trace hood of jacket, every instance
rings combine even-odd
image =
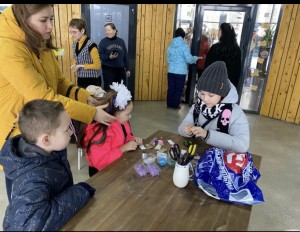
[[[12,39],[21,42],[25,42],[25,35],[24,31],[20,28],[15,17],[11,6],[10,6],[5,9],[5,11],[4,9],[0,15],[0,26],[1,24],[0,31],[0,37],[5,38]]]
[[[36,153],[33,155],[28,155],[24,156],[18,155],[18,145],[22,144],[21,135],[18,135],[7,141],[6,142],[0,152],[0,164],[3,165],[5,174],[9,179],[16,179],[16,178],[29,170],[31,170],[38,166],[41,166],[51,161],[59,158],[61,152],[52,152],[51,155],[42,155],[41,152]],[[25,148],[20,148],[23,150]],[[26,149],[28,150],[28,146]],[[36,151],[39,149],[35,149]]]
[[[230,83],[230,90],[226,97],[224,97],[224,99],[220,102],[225,103],[237,103],[238,101],[238,94],[235,86],[229,81]]]
[[[170,48],[175,48],[175,49],[182,46],[186,44],[184,41],[184,39],[180,36],[178,37],[176,37],[171,41]]]

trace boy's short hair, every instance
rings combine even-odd
[[[21,132],[23,137],[27,142],[34,145],[37,141],[38,136],[44,133],[50,134],[54,132],[59,126],[60,122],[58,119],[61,113],[65,111],[64,105],[60,102],[41,99],[37,99],[29,102],[24,105],[19,115],[19,121],[18,119],[19,128]]]
[[[84,29],[86,33],[87,24],[85,20],[80,18],[73,18],[69,23],[69,27],[74,27],[81,31],[83,29]]]

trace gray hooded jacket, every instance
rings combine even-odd
[[[232,83],[230,82],[231,88],[228,94],[222,101],[222,103],[233,103],[232,113],[230,117],[228,132],[228,134],[221,132],[217,131],[217,125],[218,117],[214,119],[204,127],[205,130],[209,130],[209,136],[205,139],[206,143],[212,146],[223,149],[236,152],[244,152],[248,151],[250,140],[249,124],[245,114],[241,108],[237,103],[238,99],[238,95],[236,89]],[[184,133],[184,125],[188,124],[193,125],[194,123],[193,116],[194,106],[193,104],[185,118],[181,123],[178,128],[178,133],[185,137],[192,137]],[[199,116],[199,126],[205,123],[207,120],[201,113]]]

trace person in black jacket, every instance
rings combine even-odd
[[[110,90],[109,86],[114,82],[121,83],[121,80],[127,87],[127,79],[130,75],[129,64],[129,57],[127,51],[126,44],[122,38],[117,37],[117,31],[116,26],[112,23],[105,23],[105,29],[106,37],[101,40],[98,46],[98,50],[99,50],[102,67],[104,86],[104,90]]]
[[[9,204],[6,210],[3,222],[3,231],[54,231],[58,230],[72,218],[82,207],[86,205],[90,198],[94,195],[95,189],[85,182],[81,182],[74,185],[73,178],[69,163],[67,159],[67,153],[66,148],[74,131],[70,119],[61,102],[38,99],[29,102],[24,105],[19,115],[18,125],[22,134],[14,137],[6,141],[0,153],[0,163],[4,168],[5,176],[11,180],[11,188]]]
[[[204,68],[206,68],[210,65],[216,61],[224,61],[228,72],[228,77],[234,86],[238,89],[238,87],[241,75],[241,50],[238,44],[237,45],[236,35],[235,31],[233,27],[230,23],[222,23],[220,26],[218,35],[219,39],[218,43],[212,45],[206,56],[205,64]]]

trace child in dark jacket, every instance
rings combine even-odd
[[[95,189],[86,183],[82,182],[74,185],[71,171],[67,156],[66,148],[68,145],[72,134],[74,133],[70,118],[66,112],[62,103],[46,100],[33,100],[24,105],[19,115],[18,125],[22,134],[14,137],[5,142],[0,154],[0,164],[3,165],[6,177],[11,183],[11,192],[7,188],[10,198],[9,204],[6,210],[3,222],[3,230],[24,231],[41,231],[48,230],[53,231],[59,229],[71,219],[88,201],[94,195]]]

